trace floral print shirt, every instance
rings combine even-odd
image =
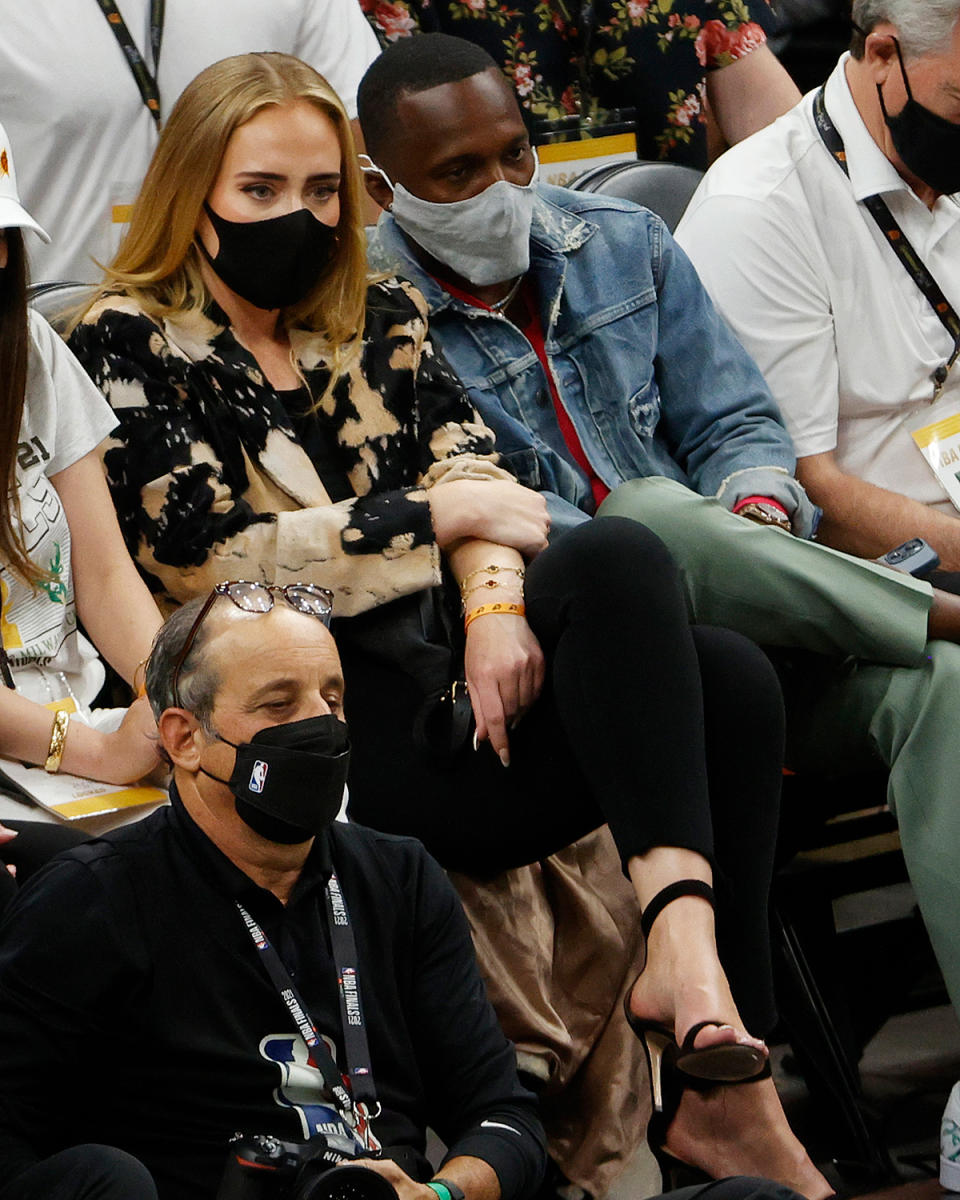
[[[761,45],[777,23],[767,0],[360,0],[383,44],[414,33],[440,31],[470,39],[488,51],[511,79],[528,118],[553,119],[579,111],[601,119],[613,108],[636,109],[639,158],[675,160],[704,170],[707,156],[704,104],[706,70],[725,67]]]

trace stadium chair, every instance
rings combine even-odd
[[[591,168],[571,183],[572,190],[600,193],[626,199],[645,206],[662,218],[671,232],[675,230],[702,177],[702,173],[692,168],[673,163],[639,160]]]
[[[92,290],[92,285],[67,281],[52,281],[31,285],[27,292],[30,305],[44,317],[57,331],[62,331],[65,316],[80,305]]]

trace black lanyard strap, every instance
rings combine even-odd
[[[881,195],[873,195],[865,198],[863,203],[884,235],[888,243],[912,280],[920,290],[953,340],[954,350],[949,361],[934,372],[935,396],[939,394],[951,368],[960,356],[960,318],[902,229]],[[821,88],[814,100],[814,115],[818,132],[825,146],[849,179],[849,174],[844,143],[825,106],[825,89]]]
[[[348,1074],[354,1098],[357,1102],[376,1103],[376,1098],[359,988],[359,969],[355,939],[347,908],[335,873],[332,873],[325,890],[327,913],[334,958],[337,966],[341,1020]]]
[[[137,84],[144,103],[159,129],[161,124],[160,99],[157,78],[164,22],[165,0],[151,0],[150,15],[150,40],[153,58],[153,74],[149,69],[127,25],[113,0],[96,0],[123,51],[125,58]]]
[[[239,901],[237,907],[265,968],[308,1048],[311,1062],[320,1072],[327,1093],[336,1103],[341,1113],[355,1131],[365,1130],[369,1117],[376,1114],[376,1093],[360,998],[357,952],[352,926],[335,872],[326,886],[326,905],[334,958],[338,974],[340,1006],[349,1089],[343,1083],[340,1071],[286,968],[261,927]]]

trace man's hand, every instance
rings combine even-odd
[[[508,731],[535,702],[543,686],[545,667],[543,651],[524,617],[511,614],[489,614],[472,621],[466,633],[465,674],[477,728],[477,741],[488,740],[506,768],[509,764]]]
[[[429,490],[428,497],[436,540],[442,550],[466,538],[480,539],[515,549],[528,560],[546,548],[550,523],[545,499],[541,494],[519,484],[503,480],[454,480],[439,483]]]
[[[341,1165],[348,1166],[362,1166],[374,1171],[382,1176],[394,1187],[400,1200],[437,1200],[437,1194],[425,1184],[415,1183],[394,1161],[387,1159],[365,1159],[361,1158]]]
[[[912,538],[923,537],[940,556],[942,571],[960,572],[960,521],[955,513],[945,513],[906,496],[877,486],[842,471],[836,461],[835,451],[803,457],[798,460],[797,475],[811,499],[824,509],[818,538],[822,543],[857,556],[874,559]]]
[[[756,523],[770,525],[784,530],[789,533],[793,532],[792,524],[789,516],[783,506],[776,501],[768,498],[752,497],[746,502],[742,502],[733,509],[734,514],[741,516]]]

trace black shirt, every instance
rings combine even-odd
[[[329,416],[316,407],[308,387],[303,386],[295,389],[278,390],[276,394],[288,416],[301,445],[309,456],[330,498],[334,503],[354,497],[356,493],[348,480],[347,469],[342,459],[342,451]]]
[[[476,1155],[495,1168],[506,1200],[531,1193],[544,1162],[543,1136],[531,1097],[517,1082],[513,1049],[498,1027],[477,970],[462,909],[444,874],[418,842],[339,823],[316,842],[287,906],[254,883],[213,846],[175,797],[171,807],[58,858],[24,887],[0,928],[0,1179],[5,1183],[31,1163],[70,1145],[92,1142],[116,1145],[138,1156],[154,1174],[162,1200],[209,1200],[216,1192],[228,1138],[236,1131],[304,1140],[317,1118],[314,1076],[285,1006],[268,977],[235,905],[238,898],[264,928],[343,1068],[336,973],[328,934],[323,893],[332,855],[357,939],[360,987],[381,1114],[372,1127],[384,1147],[410,1146],[422,1151],[428,1123],[456,1154]]]

